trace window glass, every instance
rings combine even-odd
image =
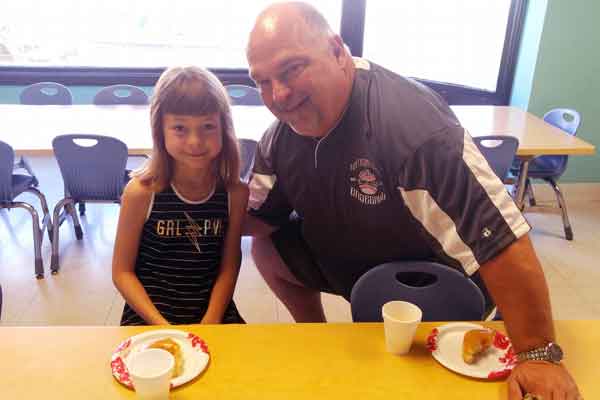
[[[213,1],[171,0],[111,0],[93,1],[71,0],[20,0],[1,7],[0,18],[0,66],[49,66],[143,68],[161,67],[177,64],[195,64],[210,68],[246,68],[245,47],[247,37],[256,16],[271,0],[217,0]],[[308,0],[325,15],[334,30],[339,31],[342,0]]]
[[[364,45],[363,56],[374,62],[407,76],[495,91],[499,72],[511,1],[507,0],[418,0],[384,1],[371,0],[366,2]]]

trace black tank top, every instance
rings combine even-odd
[[[225,235],[229,220],[229,205],[228,194],[223,185],[218,185],[213,193],[204,200],[195,202],[186,199],[179,195],[173,186],[155,194],[150,206],[151,211],[143,227],[135,269],[135,273],[154,304],[163,316],[172,324],[190,324],[199,323],[207,310],[212,289],[217,278],[221,261]],[[121,320],[121,325],[142,325],[146,322],[126,303]],[[227,308],[222,323],[244,323],[232,300]]]

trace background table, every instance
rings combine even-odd
[[[506,399],[506,383],[501,381],[492,382],[468,378],[445,369],[432,358],[425,346],[427,334],[442,323],[424,323],[420,325],[413,348],[407,356],[396,356],[386,353],[382,323],[348,324],[304,324],[183,326],[179,328],[196,334],[206,341],[211,353],[211,361],[206,371],[196,380],[172,391],[171,399],[353,399],[430,399],[434,400]],[[0,327],[0,353],[2,357],[0,380],[0,391],[3,399],[91,399],[135,398],[135,394],[115,381],[111,374],[110,357],[117,345],[127,337],[158,327]],[[599,362],[600,321],[557,321],[557,338],[566,353],[565,363],[575,377],[586,399],[600,399]],[[502,330],[502,324],[497,322],[485,324]]]
[[[44,155],[52,154],[52,141],[55,136],[72,133],[96,134],[115,137],[123,141],[128,147],[130,154],[148,153],[152,148],[152,140],[150,124],[150,112],[148,106],[131,106],[127,105],[111,106],[84,105],[52,106],[7,105],[0,105],[0,139],[10,144],[18,155]],[[234,106],[232,114],[237,137],[259,139],[274,118],[266,107]]]
[[[51,141],[56,135],[70,133],[86,133],[110,135],[123,140],[132,151],[148,151],[152,147],[148,106],[107,106],[85,105],[59,106],[35,106],[4,104],[0,106],[0,139],[9,143],[19,153],[51,152]],[[570,136],[561,130],[548,124],[538,117],[514,107],[502,106],[454,106],[452,108],[461,122],[472,136],[499,134],[515,136],[520,142],[517,154],[524,157],[529,156],[557,154],[584,155],[595,153],[594,146],[576,137]],[[260,139],[264,131],[274,119],[266,107],[233,106],[233,117],[238,137]]]
[[[10,144],[18,154],[52,154],[52,139],[57,135],[69,133],[84,133],[105,135],[120,138],[128,147],[130,154],[148,153],[152,147],[148,106],[107,106],[85,105],[57,106],[10,105],[0,105],[0,139]],[[524,197],[525,181],[530,160],[535,156],[563,154],[570,155],[588,155],[596,153],[594,146],[547,123],[534,115],[514,107],[504,106],[456,106],[452,108],[462,124],[472,136],[495,135],[510,135],[520,139],[517,154],[522,160],[516,203],[522,208]],[[233,106],[232,111],[237,137],[259,140],[265,130],[275,118],[265,106]]]
[[[519,141],[517,155],[521,160],[515,201],[518,207],[523,209],[525,194],[525,184],[528,174],[529,163],[533,157],[543,155],[590,155],[595,153],[595,146],[565,132],[547,123],[540,118],[532,114],[515,107],[505,106],[458,106],[452,107],[461,123],[469,132],[472,136],[499,135],[508,135],[516,137]]]
[[[463,126],[467,129],[472,136],[497,135],[508,135],[516,137],[519,141],[519,146],[517,154],[521,157],[544,155],[590,155],[595,153],[595,146],[577,137],[572,136],[561,130],[547,123],[542,119],[530,113],[515,107],[507,106],[452,106],[453,110]]]

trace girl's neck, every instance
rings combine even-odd
[[[206,198],[214,188],[216,181],[216,173],[210,168],[199,170],[184,170],[176,167],[171,181],[179,193],[192,201],[199,200]]]

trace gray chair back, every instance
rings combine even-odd
[[[407,301],[420,307],[423,313],[423,321],[482,320],[485,310],[485,302],[481,290],[467,277],[455,269],[439,264],[431,262],[393,262],[380,265],[368,271],[360,277],[353,287],[351,294],[351,309],[353,321],[358,322],[382,322],[381,308],[387,301],[398,300]]]
[[[20,94],[20,103],[27,105],[72,105],[72,95],[69,89],[65,86],[59,83],[53,82],[40,82],[28,86],[23,89]]]
[[[261,97],[260,92],[255,88],[250,86],[235,84],[225,86],[225,87],[230,98],[232,106],[233,105],[258,106],[262,106],[264,104]]]
[[[115,138],[106,136],[82,134],[70,134],[55,137],[53,141],[53,150],[58,163],[65,186],[66,194],[76,202],[85,201],[119,201],[125,182],[124,178],[128,152],[127,146],[121,141]]]
[[[503,181],[507,178],[510,169],[513,163],[519,144],[519,142],[517,138],[511,136],[501,135],[490,135],[486,136],[473,137],[473,140],[484,157],[485,157],[494,173]]]
[[[93,100],[93,104],[98,105],[144,105],[148,104],[148,96],[141,88],[131,85],[121,84],[106,87],[100,90],[95,96]]]

